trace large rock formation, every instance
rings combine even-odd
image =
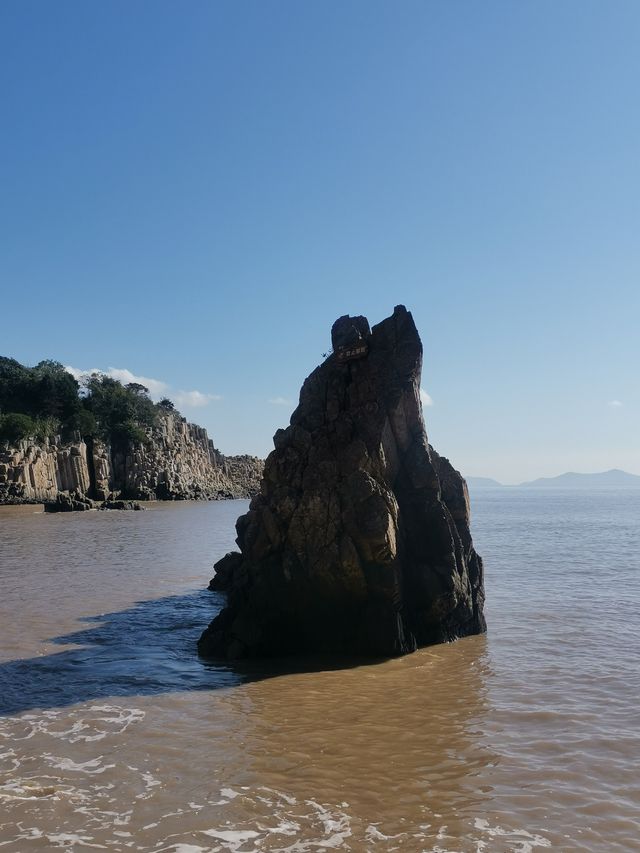
[[[204,428],[187,422],[174,412],[159,418],[158,426],[153,430],[149,443],[135,445],[127,453],[111,452],[113,478],[124,495],[139,499],[177,499],[250,498],[258,492],[263,468],[262,461],[251,456],[226,457],[215,448]]]
[[[11,448],[8,444],[0,445],[0,503],[58,502],[58,495],[83,496],[100,501],[116,496],[139,499],[206,499],[251,497],[258,491],[263,468],[262,460],[248,456],[227,457],[217,451],[203,428],[187,422],[177,414],[169,412],[160,417],[157,426],[150,432],[146,443],[133,445],[124,451],[109,447],[96,440],[85,442],[78,434],[72,443],[64,444],[58,439],[39,442],[26,440]]]
[[[14,447],[6,443],[0,446],[0,504],[38,503],[55,501],[59,493],[78,493],[86,495],[91,491],[90,456],[86,443],[77,435],[76,440],[68,444],[62,444],[58,438],[40,442],[25,440],[19,442]]]
[[[297,653],[334,652],[388,656],[409,652],[421,646],[484,631],[482,561],[473,548],[469,527],[469,501],[466,485],[460,474],[428,445],[420,399],[422,346],[410,312],[398,305],[392,316],[370,329],[365,317],[341,317],[332,328],[333,353],[306,379],[289,427],[275,433],[275,448],[266,461],[261,491],[237,523],[239,553],[228,554],[217,565],[211,588],[227,590],[228,604],[203,634],[198,645],[202,655],[228,659]]]

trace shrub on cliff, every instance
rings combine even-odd
[[[77,381],[65,368],[60,362],[48,359],[40,362],[33,369],[33,373],[36,390],[35,415],[40,418],[57,418],[63,425],[68,422],[81,410],[81,403],[79,397],[79,386]]]
[[[95,417],[92,412],[83,407],[64,425],[63,436],[66,439],[70,439],[73,433],[77,432],[85,438],[89,438],[98,436],[100,432]]]
[[[38,441],[43,442],[47,439],[51,439],[65,431],[59,419],[53,416],[46,416],[44,417],[34,418],[35,429],[33,434]]]
[[[0,415],[0,441],[7,441],[12,445],[24,439],[35,435],[36,431],[36,424],[32,418],[27,415],[19,413],[9,413],[4,415]]]
[[[145,386],[134,382],[126,385],[104,374],[96,373],[79,383],[59,361],[43,360],[33,368],[24,366],[14,359],[0,356],[0,415],[11,416],[2,439],[14,442],[30,436],[43,440],[58,434],[71,441],[75,432],[86,438],[98,437],[120,449],[125,448],[128,444],[146,442],[148,430],[156,424],[159,414],[173,413],[179,415],[172,402],[166,398],[158,404],[153,403]]]
[[[83,400],[85,408],[95,419],[98,435],[106,441],[117,446],[124,446],[131,442],[140,442],[146,439],[146,430],[156,423],[157,411],[155,406],[148,396],[148,390],[143,386],[133,382],[125,386],[113,378],[95,373],[89,378],[86,384],[87,397]]]
[[[42,427],[45,432],[71,423],[82,407],[79,397],[79,387],[77,382],[61,363],[51,360],[40,361],[34,368],[25,367],[13,359],[0,357],[0,412],[21,414],[42,421]]]

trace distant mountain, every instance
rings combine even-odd
[[[494,479],[485,477],[468,477],[470,476],[464,478],[467,484],[470,488],[485,488],[502,487],[503,484],[500,483]]]
[[[608,471],[596,473],[584,473],[568,472],[555,477],[542,478],[521,483],[516,486],[506,486],[494,479],[486,477],[465,477],[469,489],[494,488],[517,488],[521,487],[534,488],[581,488],[585,489],[600,488],[635,488],[640,489],[640,476],[635,475],[618,469],[612,469]]]
[[[612,469],[608,471],[597,473],[582,473],[568,472],[552,478],[541,478],[520,484],[521,487],[544,488],[592,488],[596,487],[623,488],[640,488],[640,477],[618,469]]]

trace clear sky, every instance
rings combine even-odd
[[[274,429],[287,423],[302,381],[329,347],[330,323],[342,313],[363,313],[376,323],[401,302],[412,310],[425,347],[423,386],[434,402],[424,410],[431,441],[464,473],[515,482],[537,476],[619,467],[640,474],[640,105],[640,4],[635,0],[504,0],[272,2],[83,2],[5,0],[0,6],[0,352],[30,365],[49,356],[77,368],[116,368],[159,381],[189,419],[204,425],[222,452],[267,454]]]

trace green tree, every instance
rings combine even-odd
[[[73,432],[78,432],[84,437],[95,437],[99,435],[99,428],[95,417],[92,412],[82,406],[79,411],[69,420],[65,426],[64,434],[65,438],[69,438]]]
[[[167,399],[157,406],[150,400],[148,388],[138,382],[126,385],[104,374],[94,374],[83,383],[82,394],[79,384],[60,362],[49,359],[41,361],[33,368],[24,366],[14,359],[0,356],[0,413],[3,417],[4,428],[3,439],[14,441],[32,435],[43,439],[61,432],[67,441],[75,431],[86,437],[99,437],[120,447],[133,443],[145,441],[149,430],[154,426],[160,411],[176,411],[172,403]]]
[[[149,397],[147,389],[136,383],[130,383],[137,387],[124,386],[118,381],[102,374],[93,374],[86,383],[87,395],[84,401],[85,408],[94,416],[100,437],[118,446],[123,446],[130,442],[142,441],[146,436],[145,430],[152,427],[156,421],[156,409]]]
[[[68,423],[81,408],[79,397],[79,386],[77,381],[65,368],[59,361],[45,360],[38,363],[33,370],[33,376],[35,388],[34,405],[38,411],[33,413],[41,416],[58,418],[62,423]]]
[[[132,383],[128,383],[125,387],[130,391],[138,396],[143,397],[148,397],[149,393],[149,389],[145,386],[139,383],[133,382]]]
[[[57,428],[70,422],[81,409],[78,383],[60,362],[49,360],[42,361],[33,368],[25,367],[13,359],[1,357],[0,362],[0,412],[18,413],[47,421],[48,425],[47,429]]]
[[[36,432],[36,425],[32,418],[27,415],[19,413],[9,413],[4,415],[0,415],[0,440],[7,441],[13,445],[22,440],[28,437],[34,436]]]
[[[32,410],[34,401],[33,380],[32,371],[13,359],[5,357],[0,357],[0,412],[28,413]]]

